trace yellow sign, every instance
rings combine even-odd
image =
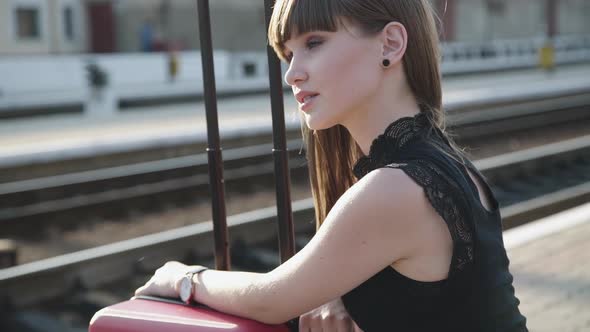
[[[555,51],[553,45],[550,43],[546,44],[546,45],[539,49],[539,64],[542,68],[546,69],[550,69],[554,68],[555,64]]]
[[[178,56],[175,52],[171,52],[168,56],[168,70],[170,78],[173,79],[177,76],[179,69],[179,61]]]

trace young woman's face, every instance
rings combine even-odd
[[[295,98],[300,91],[308,91],[318,95],[306,103],[297,101],[299,110],[303,112],[306,123],[309,128],[315,130],[327,129],[337,124],[344,124],[358,116],[358,112],[367,112],[367,107],[371,107],[370,102],[377,91],[383,76],[383,71],[380,65],[381,61],[382,47],[377,38],[371,38],[361,37],[361,33],[355,26],[348,24],[346,28],[340,27],[337,32],[319,31],[313,31],[300,35],[296,35],[285,43],[285,54],[290,61],[288,70],[285,75],[285,81],[292,87]]]

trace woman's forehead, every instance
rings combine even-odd
[[[335,16],[327,22],[302,22],[292,21],[286,26],[283,28],[288,29],[288,34],[286,31],[283,35],[289,35],[290,38],[295,38],[300,34],[304,35],[306,33],[316,31],[321,31],[334,32],[350,26],[354,25],[353,21],[345,17],[339,16]],[[329,21],[334,23],[328,23]]]
[[[336,30],[332,31],[320,29],[313,30],[304,32],[300,34],[298,28],[294,26],[291,30],[289,34],[289,38],[284,40],[283,45],[288,49],[287,43],[295,43],[299,40],[303,39],[307,36],[314,33],[338,33],[343,31],[347,31],[349,32],[355,30],[355,25],[349,22],[344,19],[341,21],[336,19]]]

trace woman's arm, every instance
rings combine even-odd
[[[260,301],[262,296],[254,292],[253,285],[257,285],[257,280],[265,274],[258,273],[234,271],[222,271],[210,269],[199,273],[193,276],[193,281],[196,287],[192,298],[197,302],[206,305],[216,310],[238,316],[261,321],[258,317],[258,313],[266,307]]]
[[[302,250],[272,271],[264,274],[207,270],[195,277],[196,287],[195,300],[217,310],[271,324],[278,324],[299,316],[333,299],[341,296],[397,260],[411,256],[420,245],[420,234],[425,232],[425,219],[430,217],[431,208],[421,188],[399,169],[377,169],[364,177],[352,187],[339,199],[314,237]]]

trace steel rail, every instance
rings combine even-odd
[[[444,95],[443,102],[444,108],[449,115],[462,113],[457,119],[457,124],[476,121],[487,121],[494,119],[504,118],[517,111],[527,114],[538,113],[560,109],[582,107],[590,105],[590,79],[573,79],[568,82],[527,82],[522,88],[495,86],[449,92]],[[17,167],[42,161],[42,166],[46,167],[49,163],[58,163],[67,157],[69,166],[78,159],[100,156],[107,156],[112,159],[122,154],[148,150],[161,151],[169,151],[175,147],[184,146],[203,145],[205,138],[204,134],[200,135],[184,133],[164,139],[160,137],[148,137],[140,141],[127,142],[119,140],[111,142],[107,141],[101,145],[86,149],[81,147],[73,151],[37,153],[34,158],[29,155],[23,155],[5,156],[0,159],[0,167],[13,170]],[[270,141],[272,133],[272,126],[268,125],[257,128],[253,131],[244,129],[242,134],[227,132],[224,140],[226,145],[236,142],[240,142],[250,138],[244,135],[253,135],[267,137],[266,142]],[[295,137],[299,135],[300,130],[298,126],[289,126],[291,134]]]
[[[128,278],[135,273],[150,271],[173,257],[200,257],[203,261],[212,255],[212,226],[210,222],[206,222],[145,236],[0,270],[0,288],[5,301],[18,308],[56,297],[80,287],[87,289],[92,289],[111,282]],[[500,204],[505,230],[540,217],[590,200],[590,135],[575,139],[540,147],[479,160],[473,162],[491,182]],[[233,237],[242,241],[247,245],[256,245],[276,238],[276,234],[271,226],[277,219],[276,207],[271,207],[228,217],[228,224]],[[313,233],[313,201],[309,198],[292,203],[296,228],[301,232]]]
[[[42,178],[4,183],[0,187],[0,221],[8,226],[1,233],[7,234],[11,231],[10,226],[23,219],[111,203],[120,203],[128,200],[191,189],[195,192],[206,193],[210,181],[204,173],[209,164],[208,156],[200,155],[161,160]],[[487,111],[478,118],[472,117],[474,124],[466,123],[455,125],[456,117],[464,117],[455,113],[449,115],[452,130],[462,139],[477,139],[500,133],[508,128],[519,130],[558,124],[564,121],[579,121],[590,117],[590,111],[583,109],[548,111],[523,116],[507,113],[503,119],[494,118],[487,121],[484,120]],[[273,174],[273,169],[269,153],[271,145],[263,144],[255,146],[226,150],[224,164],[226,185],[247,186],[252,178]],[[306,167],[305,157],[298,151],[303,149],[301,139],[288,141],[287,150],[291,150],[291,157],[294,164],[290,169],[296,171]],[[122,183],[129,183],[122,187]],[[100,189],[86,189],[91,187]]]
[[[207,193],[210,181],[206,175],[207,157],[204,153],[196,156],[182,157],[103,169],[14,182],[2,184],[0,191],[3,206],[0,210],[0,220],[6,227],[0,233],[10,233],[9,227],[24,218],[28,218],[110,203],[122,203],[126,200],[191,189],[196,193]],[[273,162],[268,160],[270,145],[260,145],[253,147],[233,149],[226,152],[224,182],[235,187],[249,182],[256,177],[273,175]],[[302,143],[298,140],[291,140],[287,146],[292,149],[291,157],[294,165],[291,169],[306,167],[304,157],[295,153]],[[35,201],[39,197],[46,197],[41,201]],[[88,187],[97,188],[96,190],[84,189]],[[127,184],[121,188],[122,182]],[[53,192],[53,198],[48,199]]]

